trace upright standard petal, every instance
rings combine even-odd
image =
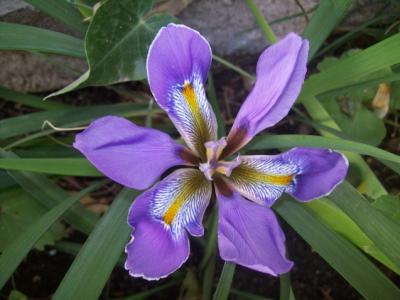
[[[241,107],[227,139],[228,144],[224,151],[225,156],[232,154],[250,141],[256,134],[265,129],[274,125],[286,116],[299,94],[305,78],[308,53],[308,41],[303,39],[295,33],[290,33],[283,39],[265,50],[261,55],[257,63],[256,78],[255,86]]]
[[[236,192],[226,193],[217,192],[219,210],[218,233],[218,239],[219,251],[222,259],[242,265],[255,270],[276,276],[289,271],[294,264],[285,257],[285,237],[279,225],[276,217],[270,208],[253,203],[245,199]]]
[[[189,253],[189,243],[187,232],[195,236],[201,236],[204,232],[202,221],[203,216],[210,199],[212,190],[210,182],[206,180],[201,172],[195,169],[179,169],[164,179],[155,186],[138,197],[131,206],[128,217],[128,223],[133,227],[132,240],[126,247],[127,257],[125,265],[131,276],[142,277],[148,279],[157,279],[165,277],[176,270],[187,260]]]
[[[108,177],[125,186],[136,189],[143,189],[147,188],[155,182],[165,170],[178,165],[189,164],[182,158],[187,156],[190,150],[186,149],[182,146],[175,143],[168,135],[156,130],[138,126],[123,118],[112,116],[108,116],[96,120],[85,130],[76,136],[73,146],[77,149],[99,170]]]
[[[280,197],[283,192],[287,192],[302,201],[306,201],[321,197],[330,193],[337,185],[343,181],[346,175],[348,166],[347,159],[340,153],[325,149],[301,148],[295,148],[280,155],[271,155],[241,156],[241,165],[234,169],[228,180],[242,195],[251,200],[260,204],[271,206]]]
[[[211,140],[215,140],[217,136],[217,125],[214,113],[206,98],[204,87],[212,57],[210,45],[198,32],[183,25],[170,24],[161,29],[151,44],[148,55],[147,62],[148,81],[152,92],[160,107],[165,110],[190,148],[204,159],[205,155],[204,143]]]

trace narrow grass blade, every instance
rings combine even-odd
[[[400,268],[400,226],[388,218],[377,209],[370,204],[363,196],[348,183],[344,182],[331,193],[328,198],[332,200],[337,205],[353,220],[374,243],[388,258]]]
[[[360,249],[383,264],[390,269],[400,275],[400,270],[388,257],[384,255],[352,219],[347,215],[328,198],[323,198],[305,203],[308,209],[314,213],[318,219],[322,221],[325,225],[349,240]]]
[[[71,28],[83,33],[87,30],[87,25],[83,22],[83,18],[77,9],[71,4],[66,0],[51,0],[53,1],[45,0],[23,0],[30,4],[38,9],[59,20]]]
[[[136,116],[144,116],[148,113],[147,105],[137,104],[132,104],[120,103],[122,104],[100,105],[96,105],[85,107],[70,108],[34,113],[16,117],[0,120],[0,139],[5,139],[19,135],[41,130],[43,125],[44,121],[48,121],[57,126],[62,126],[66,124],[76,124],[75,126],[88,123],[94,119],[107,115]],[[153,113],[160,112],[160,110],[153,109]]]
[[[302,237],[306,242],[340,274],[366,299],[400,299],[400,290],[370,261],[354,246],[342,236],[329,229],[310,212],[305,205],[301,204],[286,195],[273,207]]]
[[[21,171],[8,171],[8,174],[25,190],[41,203],[50,209],[65,201],[69,197],[68,193],[57,185],[47,177],[41,174]],[[75,228],[86,234],[90,233],[94,227],[98,219],[97,215],[87,209],[78,203],[69,209],[67,213],[63,217],[64,220]],[[11,152],[0,151],[0,157],[7,158],[18,158],[15,154]]]
[[[0,22],[0,50],[18,50],[33,51],[70,56],[84,59],[85,55],[83,41],[74,37],[64,34],[48,30],[25,25]]]
[[[258,8],[254,1],[255,0],[245,0],[247,5],[251,11],[253,15],[255,20],[262,31],[267,40],[271,43],[275,43],[277,41],[277,37],[276,37],[267,21],[265,19],[262,13]]]
[[[250,145],[245,150],[256,150],[280,148],[303,147],[327,148],[342,151],[347,151],[370,156],[381,159],[393,162],[393,163],[400,164],[400,156],[370,145],[343,139],[333,138],[319,136],[305,135],[290,134],[286,135],[262,135],[254,138]]]
[[[400,51],[397,50],[400,48],[400,32],[358,53],[345,59],[333,66],[307,79],[303,87],[302,93],[300,94],[299,99],[302,102],[309,101],[309,98],[325,92],[355,84],[365,80],[370,75],[376,72],[400,63]],[[381,54],[385,52],[385,56]]]
[[[225,262],[219,280],[216,290],[213,297],[213,300],[224,300],[228,299],[235,270],[237,264],[229,262]]]
[[[118,260],[129,238],[130,230],[126,220],[129,207],[133,199],[139,193],[124,188],[114,200],[108,211],[103,217],[90,235],[59,286],[53,297],[54,300],[63,299],[98,299],[105,284],[111,272]]]
[[[50,110],[67,108],[68,105],[51,101],[43,101],[41,97],[19,92],[0,86],[0,98],[17,103],[36,108],[46,110]]]
[[[76,195],[65,200],[46,213],[35,223],[31,226],[14,241],[0,256],[0,289],[1,289],[20,263],[39,239],[67,210],[84,196],[104,184],[104,181],[93,185],[83,190]]]
[[[83,158],[46,158],[42,159],[38,158],[26,158],[28,159],[20,158],[0,158],[0,169],[14,170],[23,171],[38,172],[42,173],[51,174],[74,176],[80,176],[99,177],[103,176],[89,161]]]
[[[304,38],[307,38],[310,42],[309,60],[315,55],[315,54],[332,31],[341,20],[345,17],[349,10],[353,1],[351,0],[324,0],[326,1],[321,1],[317,9],[314,13],[313,16],[308,24],[302,34]]]

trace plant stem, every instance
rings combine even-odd
[[[254,2],[253,0],[246,0],[247,5],[251,11],[256,21],[263,33],[265,37],[270,43],[274,43],[278,40],[276,36],[273,32],[270,26],[257,6]]]
[[[227,67],[235,71],[243,76],[253,80],[255,79],[254,76],[249,73],[238,66],[233,64],[226,60],[216,55],[213,55],[213,59],[218,62]]]

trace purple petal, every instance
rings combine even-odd
[[[134,228],[133,239],[128,245],[126,249],[128,256],[125,266],[132,276],[137,276],[149,279],[156,279],[164,277],[178,269],[187,258],[189,249],[187,232],[195,236],[201,236],[204,232],[202,221],[203,216],[210,199],[212,190],[210,182],[206,180],[201,172],[195,169],[178,169],[149,190],[140,195],[131,206],[128,216],[128,224]]]
[[[299,170],[298,166],[282,159],[281,155],[256,155],[254,156],[240,156],[241,164],[233,170],[228,180],[243,196],[259,204],[270,206],[281,196],[283,192],[293,189],[293,179],[295,175]]]
[[[306,148],[295,148],[283,154],[282,155],[283,159],[299,166],[300,169],[298,173],[295,177],[295,183],[293,189],[288,192],[300,201],[308,201],[328,195],[345,179],[348,169],[348,161],[346,157],[340,153],[328,149]]]
[[[125,186],[136,189],[143,189],[147,188],[157,180],[162,173],[173,166],[187,164],[181,156],[189,150],[175,143],[168,135],[156,130],[138,126],[123,118],[111,116],[107,116],[99,119],[91,123],[89,127],[81,133],[77,134],[73,146],[81,152],[95,167],[108,177]]]
[[[305,78],[309,45],[307,40],[303,40],[301,37],[294,33],[290,33],[282,40],[266,49],[261,55],[258,61],[257,66],[256,82],[253,89],[243,104],[238,114],[228,137],[228,145],[224,153],[226,155],[232,154],[250,141],[256,134],[265,129],[274,125],[286,116],[299,94]]]
[[[325,149],[303,148],[295,148],[287,152],[279,155],[269,155],[241,156],[241,165],[234,169],[228,180],[243,196],[257,203],[270,206],[285,192],[289,193],[301,201],[307,201],[327,195],[340,183],[344,180],[348,167],[347,159],[340,153]]]
[[[221,257],[226,261],[234,262],[255,270],[276,276],[280,274],[288,272],[292,267],[293,263],[285,258],[285,238],[283,233],[274,214],[271,209],[251,202],[245,199],[235,192],[229,195],[225,195],[217,193],[219,209],[218,236],[218,244]]]
[[[205,152],[204,143],[211,140],[215,140],[217,136],[217,126],[215,116],[205,94],[204,87],[212,56],[209,44],[198,32],[183,25],[170,24],[161,29],[150,46],[147,62],[148,81],[152,92],[160,107],[165,110],[190,148],[204,158]]]
[[[169,230],[165,228],[163,224],[148,220],[141,220],[135,227],[130,243],[126,247],[127,258],[125,263],[125,267],[133,277],[142,277],[148,280],[157,280],[165,277],[177,270],[187,259],[189,255],[189,241],[186,234],[181,235],[178,239],[174,238]]]

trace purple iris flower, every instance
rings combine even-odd
[[[126,248],[127,257],[125,267],[131,276],[140,277],[151,280],[165,277],[179,268],[189,257],[189,235],[202,236],[204,232],[202,220],[214,189],[218,203],[218,246],[222,259],[275,276],[289,271],[294,264],[285,257],[285,238],[271,207],[284,191],[300,201],[308,201],[328,194],[346,177],[348,162],[342,154],[327,149],[295,148],[279,155],[232,156],[261,131],[272,126],[285,117],[299,94],[305,77],[309,43],[293,32],[261,53],[257,66],[257,78],[253,89],[243,104],[227,137],[218,139],[216,118],[207,100],[204,87],[212,58],[210,44],[198,32],[183,25],[170,24],[160,30],[150,47],[147,60],[148,81],[155,99],[161,108],[167,113],[186,143],[187,147],[177,144],[165,133],[152,129],[138,126],[123,118],[112,116],[106,116],[95,121],[83,132],[76,136],[74,147],[81,151],[102,173],[123,185],[135,189],[149,189],[136,198],[129,211],[128,222],[133,229],[132,238]],[[154,184],[163,173],[174,167],[174,171],[160,181]]]

